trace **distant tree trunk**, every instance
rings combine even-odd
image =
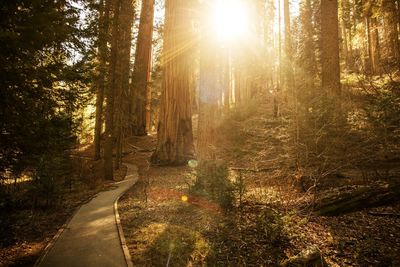
[[[268,58],[272,60],[264,60],[264,65],[265,71],[263,77],[265,81],[265,86],[264,91],[274,92],[277,88],[276,89],[277,83],[274,81],[276,80],[274,75],[276,72],[274,68],[276,60],[276,34],[274,34],[274,28],[276,12],[274,6],[276,1],[266,0],[266,9],[264,13],[263,22],[264,26],[263,39],[263,51],[264,53],[263,58]],[[269,49],[268,45],[273,44],[273,49]]]
[[[396,6],[394,0],[382,0],[382,6],[384,13],[385,31],[385,35],[387,54],[390,59],[398,65],[400,61],[400,54],[399,37],[398,33],[397,24],[398,19],[395,19],[398,15],[396,11]]]
[[[337,0],[321,0],[321,50],[322,78],[322,86],[326,91],[328,93],[332,93],[336,95],[340,95],[340,73],[339,56],[338,23],[338,5]]]
[[[198,113],[198,106],[197,81],[196,73],[192,68],[191,73],[191,87],[190,85],[191,93],[190,91],[191,102],[192,112],[193,114]],[[193,60],[195,60],[194,57]]]
[[[349,64],[349,55],[348,57],[349,53],[348,48],[347,31],[345,25],[345,24],[342,19],[342,21],[340,26],[341,32],[341,37],[343,41],[342,52],[343,50],[343,57],[346,67],[347,68]]]
[[[300,43],[302,48],[300,52],[300,60],[299,64],[303,67],[306,83],[308,88],[314,85],[314,79],[316,76],[316,66],[315,47],[313,39],[313,35],[314,35],[312,22],[311,9],[311,0],[304,0],[301,6],[300,13],[302,25],[301,24]]]
[[[352,32],[350,27],[348,30],[348,42],[349,48],[348,52],[349,62],[349,68],[352,70],[354,70],[354,59],[353,42],[353,37]]]
[[[104,91],[106,84],[106,79],[107,65],[106,67],[108,50],[107,45],[107,37],[109,26],[110,0],[102,0],[100,3],[100,7],[99,14],[100,12],[99,23],[98,50],[99,63],[98,72],[97,86],[96,101],[95,130],[94,137],[94,160],[99,160],[101,156],[101,136],[103,121],[103,113]]]
[[[274,109],[274,117],[277,118],[280,114],[280,104],[281,106],[280,100],[280,96],[282,92],[284,85],[284,79],[282,73],[282,64],[283,66],[282,57],[282,36],[281,31],[282,33],[281,20],[281,0],[278,0],[278,61],[279,63],[277,75],[277,88],[273,99]]]
[[[349,49],[347,31],[347,23],[349,19],[348,16],[349,12],[348,7],[349,5],[347,0],[342,0],[341,3],[341,10],[340,8],[341,14],[341,19],[340,24],[341,32],[341,36],[343,40],[343,56],[345,63],[346,69],[348,69],[350,64],[349,63]]]
[[[111,45],[110,62],[108,79],[109,81],[107,88],[105,92],[106,100],[105,136],[104,155],[104,171],[105,179],[109,180],[113,180],[113,143],[115,134],[114,129],[114,102],[116,93],[118,76],[117,70],[118,46],[119,26],[120,0],[114,0],[112,4],[113,17],[112,18],[112,28]]]
[[[234,69],[234,82],[235,106],[236,106],[240,103],[242,98],[241,95],[241,74],[237,66],[235,66]]]
[[[354,66],[353,58],[352,43],[351,19],[351,13],[349,0],[342,0],[341,3],[341,19],[340,23],[342,31],[343,45],[343,54],[345,62],[345,67],[349,70],[353,70]]]
[[[129,89],[130,57],[131,45],[131,34],[134,16],[133,0],[121,0],[121,8],[119,18],[119,23],[118,48],[117,68],[118,72],[117,89],[118,87],[115,103],[115,120],[116,122],[115,127],[116,149],[115,169],[119,169],[122,159],[122,151],[124,135],[127,129],[128,124],[127,119],[128,107],[129,103],[128,99],[130,94]]]
[[[147,116],[146,110],[150,108],[148,101],[148,97],[149,91],[148,84],[150,80],[151,56],[153,30],[154,8],[154,0],[143,0],[142,3],[139,30],[136,47],[135,62],[133,74],[132,92],[133,108],[133,133],[138,136],[147,134],[146,126]]]
[[[223,75],[223,88],[224,100],[223,98],[224,106],[224,111],[225,113],[229,112],[230,108],[230,104],[231,86],[231,72],[229,55],[229,51],[225,51],[227,52],[224,54],[223,63],[223,71],[222,69]]]
[[[160,111],[160,119],[158,125],[158,142],[156,150],[151,157],[151,161],[156,164],[171,165],[186,164],[186,161],[194,157],[194,150],[192,128],[192,120],[190,90],[190,68],[192,63],[189,58],[193,52],[193,39],[191,32],[191,21],[192,17],[189,0],[166,0],[165,7],[164,45],[163,52],[163,70],[162,91]]]
[[[294,84],[293,68],[292,66],[293,58],[291,34],[290,17],[290,13],[289,0],[284,0],[284,13],[285,35],[285,71],[286,75],[287,88],[293,90]]]
[[[199,118],[198,123],[197,154],[200,164],[206,161],[215,159],[215,137],[216,119],[218,107],[219,91],[217,87],[218,78],[217,55],[216,44],[213,43],[211,33],[213,25],[210,25],[206,18],[202,18],[202,31],[200,49],[200,75],[199,98]],[[205,10],[203,13],[206,14]]]
[[[356,16],[354,16],[356,9],[355,4],[348,0],[343,0],[347,2],[348,15],[347,19],[349,24],[347,25],[348,33],[349,56],[349,69],[353,71],[355,70],[355,53],[353,45],[353,37],[355,33],[356,35],[357,29],[357,23]],[[350,15],[351,12],[354,15]]]
[[[380,67],[380,57],[381,59],[380,52],[380,47],[379,34],[377,20],[376,18],[372,18],[371,20],[372,28],[373,30],[371,34],[372,44],[372,49],[374,65],[374,71],[375,73],[379,73],[381,72]]]
[[[361,70],[365,73],[369,72],[368,71],[368,61],[367,63],[368,55],[368,42],[367,38],[366,29],[365,20],[360,19],[361,28],[359,36],[362,41],[361,42],[361,53],[360,51],[361,57]]]

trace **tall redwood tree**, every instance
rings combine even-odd
[[[147,133],[146,127],[148,116],[146,116],[150,107],[148,82],[149,84],[150,78],[152,41],[153,31],[154,7],[154,0],[143,0],[142,3],[138,37],[136,47],[135,61],[133,74],[132,93],[132,107],[131,107],[133,123],[133,133],[136,135],[146,135]]]
[[[192,128],[192,118],[190,95],[191,77],[191,57],[194,47],[194,40],[192,35],[191,22],[192,17],[190,1],[184,0],[166,0],[165,7],[165,22],[164,37],[163,60],[163,70],[162,91],[160,111],[160,117],[158,125],[158,142],[156,150],[153,154],[151,160],[154,164],[171,165],[185,164],[190,159],[194,157],[194,150]]]

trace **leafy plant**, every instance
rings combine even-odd
[[[220,204],[224,210],[228,210],[233,207],[234,199],[234,186],[228,178],[228,169],[226,165],[220,162],[212,161],[203,161],[196,169],[196,179],[194,184],[191,188],[192,193],[198,194],[210,198]]]

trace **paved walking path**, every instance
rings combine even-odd
[[[123,267],[127,266],[119,235],[114,212],[114,201],[134,184],[138,178],[136,167],[127,163],[127,175],[124,180],[115,184],[115,188],[100,193],[88,203],[83,205],[73,217],[55,243],[50,249],[38,266],[43,267],[60,267],[64,266],[73,267],[89,267],[93,266],[100,267],[104,266],[111,267]]]

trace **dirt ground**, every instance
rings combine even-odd
[[[231,168],[230,175],[235,176],[243,169],[258,170],[262,171],[243,171],[242,175],[247,187],[240,206],[236,199],[236,209],[225,213],[214,201],[189,194],[189,189],[194,170],[188,166],[178,167],[162,167],[150,166],[148,160],[155,146],[155,136],[130,139],[131,145],[137,148],[135,153],[131,153],[127,159],[132,163],[140,166],[140,178],[138,183],[124,195],[119,204],[121,218],[129,249],[135,266],[185,266],[277,266],[284,260],[313,245],[317,245],[330,266],[400,266],[400,203],[396,202],[386,206],[371,208],[338,216],[327,217],[314,215],[310,210],[304,209],[304,202],[308,201],[309,195],[299,191],[291,179],[277,178],[282,176],[282,168],[271,168],[276,161],[268,161],[268,153],[279,154],[279,148],[271,147],[269,152],[265,150],[265,143],[256,132],[249,131],[255,139],[260,138],[259,142],[243,142],[240,147],[229,147],[235,151],[225,151],[226,160]],[[259,166],[253,166],[254,159],[267,159],[259,162]],[[230,140],[221,140],[222,147]],[[236,142],[241,142],[238,135]],[[270,142],[276,142],[271,137]]]
[[[317,244],[330,266],[400,266],[400,217],[370,215],[370,211],[388,212],[400,214],[400,204],[357,212],[335,217],[321,217],[310,215],[301,215],[294,209],[287,210],[287,206],[274,203],[261,205],[256,202],[246,202],[243,209],[231,214],[224,214],[215,203],[187,195],[187,187],[184,176],[189,172],[188,167],[157,167],[148,171],[140,180],[120,201],[119,207],[124,231],[135,266],[164,266],[169,259],[172,266],[275,266],[285,258],[295,255],[309,246]],[[265,211],[271,211],[279,215],[264,215]]]

